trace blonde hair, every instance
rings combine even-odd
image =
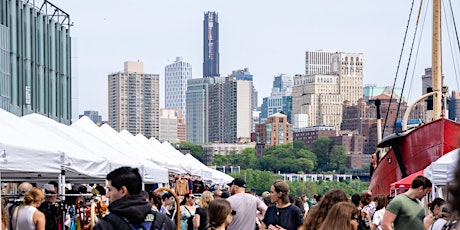
[[[34,187],[33,188],[29,190],[29,191],[24,197],[23,205],[29,205],[33,203],[36,203],[42,201],[45,197],[44,193],[41,189]]]
[[[201,207],[203,208],[207,208],[209,207],[209,203],[213,200],[213,194],[209,191],[204,191],[201,196],[200,201]]]

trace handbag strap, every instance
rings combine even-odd
[[[184,207],[189,213],[191,217],[192,215],[189,209],[184,205]]]
[[[18,230],[18,217],[20,209],[22,205],[21,205],[17,207],[18,211],[17,209],[16,216],[16,230]]]

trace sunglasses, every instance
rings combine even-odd
[[[231,215],[236,215],[236,211],[234,210],[232,210],[231,213]]]

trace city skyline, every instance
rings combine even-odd
[[[144,62],[146,72],[160,74],[160,107],[164,107],[164,67],[174,62],[175,57],[179,56],[193,65],[192,79],[202,78],[203,48],[203,16],[205,12],[214,11],[219,15],[220,76],[228,76],[235,70],[246,68],[253,74],[255,88],[259,92],[258,105],[260,106],[262,98],[270,95],[271,85],[274,76],[283,73],[293,76],[305,73],[305,51],[310,50],[341,51],[363,53],[364,59],[364,84],[375,84],[379,86],[385,86],[393,84],[406,25],[409,15],[410,3],[393,0],[382,2],[369,2],[356,0],[346,1],[332,0],[317,2],[310,1],[276,2],[264,2],[263,9],[258,1],[253,2],[235,1],[230,3],[207,1],[192,3],[184,1],[151,2],[123,4],[119,1],[103,1],[91,2],[84,0],[77,2],[55,2],[59,7],[70,15],[70,19],[75,25],[71,27],[74,88],[73,113],[75,118],[85,110],[97,110],[107,120],[107,74],[120,70],[119,66],[124,61],[140,61]],[[430,38],[426,38],[431,28],[425,24],[423,38],[414,75],[414,81],[409,99],[417,97],[420,93],[420,80],[425,68],[431,67],[430,48]],[[451,90],[458,90],[453,77],[453,70],[444,67],[444,75]],[[401,63],[400,72],[404,72],[405,64]],[[408,85],[403,96],[408,96]],[[427,22],[432,17],[428,11]],[[403,83],[398,83],[395,87],[400,87]],[[411,45],[409,40],[406,47]]]

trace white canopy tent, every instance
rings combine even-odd
[[[36,181],[41,180],[58,180],[63,170],[67,180],[80,181],[87,179],[102,179],[106,176],[107,161],[101,157],[95,156],[86,151],[78,151],[79,148],[66,140],[59,135],[35,125],[8,112],[0,109],[0,170],[2,174],[3,180],[20,181],[31,179]]]
[[[124,166],[139,168],[142,174],[144,183],[168,183],[168,178],[167,171],[165,168],[145,159],[130,147],[122,148],[112,139],[103,133],[95,123],[91,121],[88,117],[84,116],[75,122],[70,127],[74,133],[79,132],[78,137],[83,144],[88,145],[99,154],[110,162],[111,170]]]
[[[224,173],[214,169],[212,169],[205,165],[197,159],[190,154],[187,154],[184,156],[196,165],[201,169],[202,169],[201,176],[203,180],[207,180],[222,185],[232,182],[234,178]]]
[[[181,153],[182,156],[178,155],[174,152],[162,145],[156,138],[152,137],[149,139],[149,143],[156,149],[159,149],[163,154],[165,156],[171,160],[179,164],[179,165],[181,169],[181,173],[188,173],[192,174],[191,172],[192,165],[184,159],[182,154]],[[178,150],[173,149],[176,151]]]
[[[185,157],[183,153],[179,151],[171,145],[167,140],[160,144],[165,148],[168,153],[172,155],[181,162],[187,162],[188,166],[189,164],[190,166],[188,169],[188,173],[190,173],[192,175],[200,175],[201,171],[198,165],[197,166],[195,162],[190,162],[188,158]]]
[[[160,153],[162,152],[156,151],[148,145],[141,144],[131,133],[126,130],[122,130],[122,131],[117,134],[123,139],[123,140],[134,148],[137,153],[141,155],[146,159],[157,162],[170,171],[170,172],[175,173],[179,173],[180,169],[177,164],[172,163],[174,162],[169,161],[169,165],[167,158]]]
[[[437,186],[440,185],[446,185],[454,179],[457,162],[460,153],[460,149],[456,149],[448,153],[447,153],[435,161],[430,164],[424,171],[424,176],[431,180],[432,184]]]
[[[168,154],[161,146],[159,147],[155,147],[145,136],[141,134],[138,134],[134,137],[138,144],[147,149],[152,160],[156,160],[160,159],[165,162],[164,163],[166,168],[173,173],[180,173],[185,172],[185,168],[184,170],[179,163],[174,159],[169,158],[166,154]]]

